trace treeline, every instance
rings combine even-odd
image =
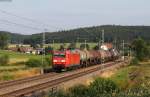
[[[0,33],[0,49],[6,49],[8,45],[9,41],[9,37],[8,33]]]
[[[100,40],[102,33],[101,33],[103,29],[105,32],[105,41],[108,42],[116,41],[117,42],[121,42],[123,40],[127,41],[125,42],[130,42],[134,40],[135,38],[140,37],[144,39],[145,40],[149,41],[150,37],[150,26],[128,26],[110,25],[105,25],[103,26],[97,26],[81,28],[71,30],[55,32],[46,32],[46,43],[52,43],[53,41],[58,43],[75,42],[85,42],[83,41],[87,40],[87,42],[98,42]],[[10,37],[11,43],[16,43],[33,44],[41,44],[42,42],[42,33],[40,34],[27,35],[13,34],[9,33]]]
[[[83,41],[87,40],[87,42],[98,42],[100,40],[102,33],[101,33],[104,28],[105,36],[105,41],[110,42],[114,41],[121,42],[123,40],[127,41],[125,42],[130,42],[134,40],[136,38],[140,36],[143,39],[148,41],[150,38],[150,26],[122,26],[110,25],[106,25],[104,26],[99,26],[84,28],[80,28],[66,31],[62,31],[50,33],[47,32],[46,35],[46,43],[52,43],[54,39],[54,41],[60,43],[65,42],[63,43],[70,42],[85,42]],[[41,43],[42,39],[42,35],[40,34],[36,34],[32,35],[26,39],[24,41],[25,44],[34,43]]]

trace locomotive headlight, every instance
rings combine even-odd
[[[61,62],[67,62],[65,60],[61,60]]]
[[[57,60],[53,60],[53,62],[57,62]]]

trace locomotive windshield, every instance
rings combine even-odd
[[[65,56],[65,54],[54,54],[54,57],[60,57],[64,58]]]

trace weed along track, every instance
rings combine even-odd
[[[104,71],[110,67],[124,63],[125,62],[111,62],[101,65],[97,65],[90,67],[82,69],[72,71],[58,74],[54,73],[55,74],[48,74],[39,76],[26,79],[18,80],[14,81],[6,82],[0,84],[0,97],[22,97],[22,95],[26,95],[31,94],[31,93],[40,91],[45,89],[52,88],[55,86],[59,85],[64,82],[66,82],[70,80],[72,80],[76,78],[84,76],[88,74],[90,74],[97,71]]]

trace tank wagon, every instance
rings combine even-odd
[[[56,51],[53,52],[53,66],[52,66],[54,70],[62,71],[60,70],[65,69],[67,70],[77,68],[81,68],[93,65],[99,64],[103,62],[106,62],[116,60],[119,56],[119,54],[117,50],[113,48],[108,48],[103,46],[100,50],[82,50],[78,49],[72,50]]]

